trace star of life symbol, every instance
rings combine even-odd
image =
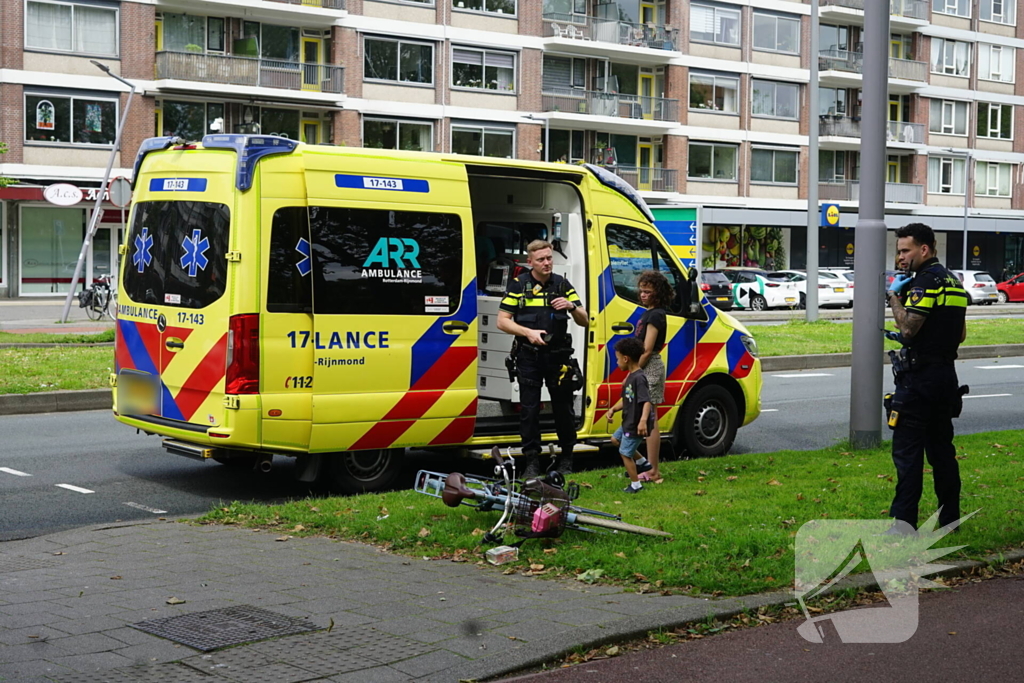
[[[300,238],[295,249],[303,258],[295,264],[301,276],[305,277],[311,272],[311,253],[309,241],[304,238]]]
[[[978,511],[936,530],[938,513],[933,514],[916,532],[908,523],[897,520],[835,520],[815,519],[804,524],[797,533],[795,548],[795,598],[807,620],[796,629],[804,639],[813,643],[824,643],[826,636],[824,623],[829,622],[842,643],[901,643],[913,636],[917,629],[919,616],[918,603],[920,589],[941,586],[922,577],[947,569],[949,565],[937,565],[930,562],[965,546],[938,548],[930,547]],[[853,609],[811,617],[806,602],[824,593],[865,562],[888,602],[887,606]]]
[[[135,251],[132,257],[132,262],[137,268],[137,273],[143,273],[145,268],[152,262],[152,256],[150,252],[154,243],[153,237],[148,234],[148,228],[143,227],[141,235],[136,236],[134,241]]]
[[[204,253],[209,249],[209,243],[208,238],[202,237],[200,229],[193,229],[191,237],[185,237],[182,243],[184,253],[181,257],[180,261],[182,269],[187,269],[190,277],[196,277],[197,270],[204,270],[208,264],[208,260]]]

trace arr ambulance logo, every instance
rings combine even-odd
[[[422,282],[422,272],[419,260],[420,246],[416,240],[407,238],[389,238],[381,237],[362,265],[362,278],[380,278],[383,283],[408,283],[417,284]]]

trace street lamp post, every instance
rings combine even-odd
[[[806,262],[807,278],[805,290],[805,314],[807,323],[818,320],[818,291],[819,275],[818,223],[820,219],[818,213],[818,182],[819,146],[818,141],[819,111],[818,56],[819,50],[819,0],[811,0],[810,69],[810,78],[808,86],[810,113],[808,155],[808,166]]]
[[[98,68],[130,88],[127,101],[116,131],[115,140],[109,156],[102,183],[99,189],[89,225],[71,281],[61,317],[61,323],[66,323],[78,281],[82,274],[83,267],[102,212],[101,208],[104,192],[110,181],[110,177],[114,160],[120,148],[120,143],[123,129],[130,107],[136,86],[110,71],[109,67],[94,60],[89,60]]]

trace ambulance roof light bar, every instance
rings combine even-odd
[[[238,163],[236,175],[236,186],[238,190],[245,191],[251,188],[253,182],[256,164],[259,159],[271,155],[292,153],[297,147],[299,142],[286,138],[267,135],[218,134],[204,136],[202,143],[204,148],[211,149],[234,149],[238,155]]]

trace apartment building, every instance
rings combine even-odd
[[[859,196],[860,96],[866,0],[820,0],[819,55],[810,54],[810,4],[786,0],[306,0],[0,0],[0,139],[9,149],[0,158],[0,175],[20,181],[0,191],[0,297],[51,296],[65,294],[123,113],[128,110],[113,175],[130,176],[134,154],[145,137],[171,134],[195,140],[210,132],[278,134],[312,143],[489,155],[607,166],[657,205],[701,206],[705,266],[754,263],[798,267],[806,262],[806,199],[810,181],[817,183],[821,200],[841,207],[839,227],[821,229],[819,263],[840,266],[856,257],[853,233]],[[891,228],[918,219],[938,228],[943,259],[960,265],[967,207],[969,265],[999,274],[1007,264],[1024,265],[1021,176],[1024,159],[1024,75],[1016,77],[1024,46],[1016,0],[890,0],[887,166],[886,213]],[[106,202],[98,234],[89,248],[88,278],[110,271],[117,258],[122,212]],[[46,202],[43,189],[58,182],[80,187],[85,199],[71,207]],[[807,178],[809,126],[818,126],[819,178]],[[809,110],[809,68],[815,58],[819,67],[820,111]],[[99,69],[95,61],[138,88],[129,106],[128,88]]]

